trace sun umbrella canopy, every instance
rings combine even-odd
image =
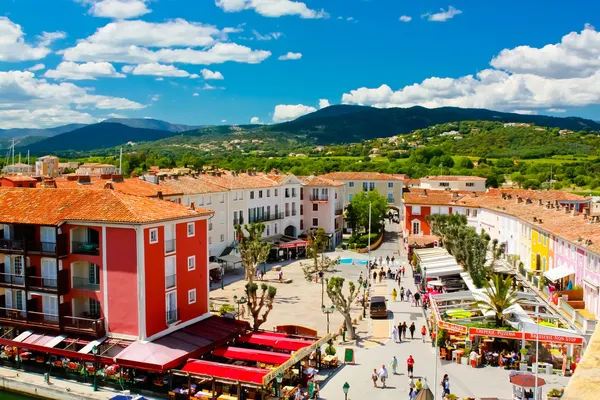
[[[510,377],[510,383],[517,386],[524,387],[536,387],[536,379],[535,375],[531,374],[520,374],[516,375]],[[545,380],[541,378],[537,378],[537,387],[542,386],[546,384]]]
[[[451,309],[446,311],[446,315],[453,318],[467,318],[471,317],[471,312],[468,311],[463,309]]]

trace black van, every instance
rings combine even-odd
[[[370,314],[371,318],[387,318],[388,315],[386,303],[386,298],[383,296],[373,296],[370,300]]]

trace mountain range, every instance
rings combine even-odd
[[[180,143],[185,144],[186,136],[202,136],[221,137],[225,140],[243,131],[248,138],[253,135],[290,136],[300,137],[312,144],[325,144],[359,142],[363,140],[409,133],[415,130],[442,123],[481,120],[504,122],[531,123],[537,125],[573,130],[600,131],[600,123],[587,119],[572,117],[563,118],[538,115],[527,115],[500,112],[483,109],[468,109],[449,107],[430,109],[422,107],[380,109],[366,106],[335,105],[311,113],[292,121],[273,125],[209,126],[193,126],[176,124],[152,119],[110,119],[96,124],[84,126],[73,124],[48,129],[30,130],[25,129],[0,131],[0,135],[14,133],[24,134],[28,132],[36,136],[51,136],[39,141],[20,146],[19,151],[30,151],[32,155],[69,151],[84,152],[96,149],[110,148],[132,142],[148,142],[181,135]]]

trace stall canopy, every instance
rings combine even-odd
[[[297,351],[303,348],[312,345],[313,341],[289,338],[284,334],[277,335],[271,334],[252,333],[241,336],[238,341],[241,342],[272,347],[273,349],[291,351]]]
[[[225,364],[201,360],[189,360],[187,364],[183,367],[182,371],[187,373],[213,377],[219,379],[223,379],[244,382],[259,385],[263,385],[263,379],[271,370],[251,367],[248,367]]]
[[[544,276],[551,281],[555,281],[575,273],[575,272],[570,266],[566,265],[562,265],[562,266],[552,269],[548,271],[544,272]]]
[[[161,372],[183,363],[186,359],[196,357],[225,344],[246,331],[248,323],[212,316],[206,319],[164,336],[152,342],[134,342],[115,357],[115,362],[125,366]]]
[[[234,360],[248,361],[252,361],[269,364],[276,365],[282,364],[290,358],[289,354],[270,352],[272,351],[265,351],[242,348],[236,347],[229,346],[212,350],[213,355]]]
[[[453,265],[455,266],[448,266],[441,268],[428,269],[426,273],[426,277],[429,278],[440,277],[459,274],[463,271],[462,267],[458,265]]]

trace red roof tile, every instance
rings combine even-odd
[[[421,178],[426,180],[441,181],[486,181],[487,179],[482,177],[476,176],[428,176]]]
[[[176,179],[167,179],[159,181],[159,186],[168,190],[175,191],[188,195],[213,193],[226,192],[230,189],[215,184],[199,177],[183,176]]]
[[[324,186],[335,187],[344,186],[343,182],[323,177],[324,176],[298,176],[297,178],[301,181],[303,185],[310,186]]]
[[[321,175],[322,177],[335,180],[348,181],[359,180],[372,181],[379,180],[390,181],[403,180],[393,175],[376,172],[332,172],[327,174]]]
[[[65,178],[56,178],[55,180],[58,188],[83,188],[104,190],[106,184],[110,183],[115,191],[126,194],[148,197],[158,197],[158,191],[162,192],[162,195],[166,197],[183,194],[182,191],[168,187],[164,187],[136,178],[126,178],[121,180],[103,179],[102,178],[89,176],[90,183],[79,183],[75,180],[69,180]]]

